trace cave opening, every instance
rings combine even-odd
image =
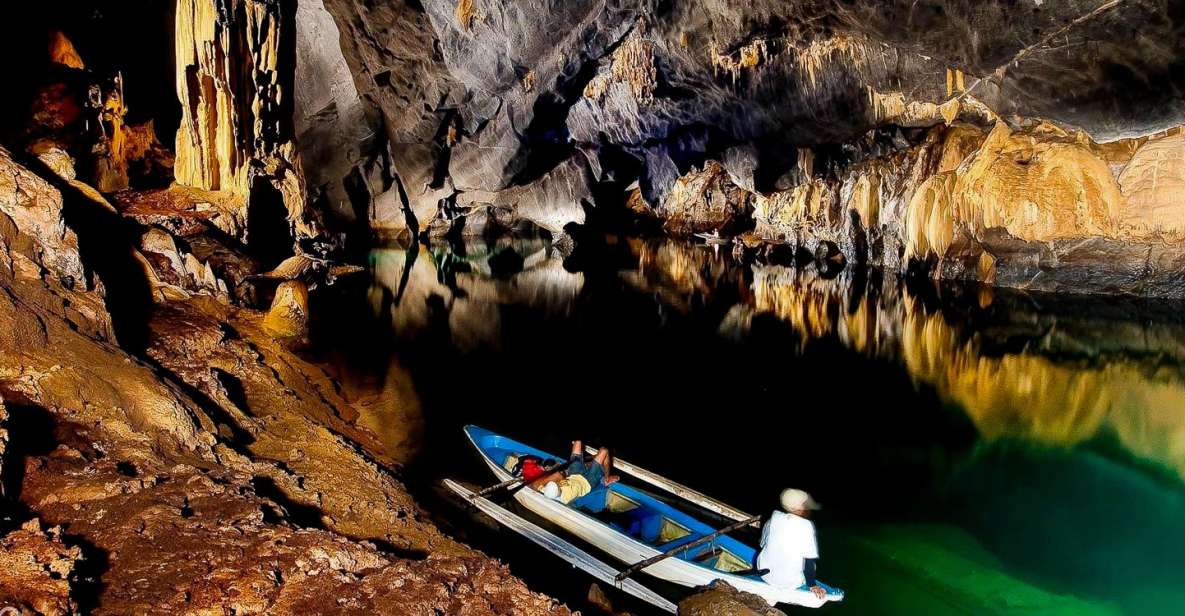
[[[271,270],[285,259],[294,255],[294,238],[291,225],[288,219],[288,211],[282,195],[278,189],[265,179],[257,178],[253,183],[250,193],[247,216],[247,248],[251,255],[258,260],[263,270]]]

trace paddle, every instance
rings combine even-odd
[[[706,543],[721,535],[744,527],[760,521],[762,516],[756,516],[737,522],[700,538],[639,562],[623,570],[614,579],[619,582],[639,571],[679,553]]]
[[[518,483],[524,482],[524,477],[517,476],[510,479],[488,487],[481,490],[474,495],[478,497],[483,497],[502,489],[508,489]],[[554,472],[564,470],[573,462],[570,458],[569,460],[563,463],[555,465],[546,469],[540,476],[548,475]]]

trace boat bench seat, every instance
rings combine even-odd
[[[656,547],[673,546],[693,540],[698,536],[682,525],[656,512],[638,508],[625,511],[614,511],[606,510],[595,516],[616,527],[621,531],[645,543]]]

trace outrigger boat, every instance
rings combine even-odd
[[[694,233],[694,236],[703,240],[708,245],[727,245],[732,242],[731,238],[719,236],[719,230],[715,230],[710,233]]]
[[[720,530],[622,480],[609,486],[605,510],[593,513],[548,498],[534,489],[524,488],[513,492],[515,499],[528,510],[617,559],[632,566],[615,576],[617,583],[638,569],[656,578],[689,587],[701,587],[721,579],[739,590],[759,595],[771,605],[784,603],[817,608],[829,601],[842,601],[843,592],[832,588],[823,600],[804,589],[779,588],[766,583],[754,569],[756,549],[720,531],[756,523],[757,519],[688,488],[615,458],[615,471],[668,492],[682,500],[739,522]],[[509,484],[516,477],[506,468],[524,455],[533,455],[543,459],[563,460],[565,456],[556,456],[476,426],[466,426],[465,433],[499,481]],[[448,482],[454,491],[476,503],[473,493],[453,488],[454,482]],[[516,530],[510,523],[495,516],[499,521]]]

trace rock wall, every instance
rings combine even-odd
[[[1177,276],[1185,255],[1178,199],[1181,171],[1175,163],[1183,142],[1179,128],[1136,140],[1097,144],[1082,132],[1069,132],[1046,123],[1036,123],[1014,130],[1001,120],[988,130],[965,124],[930,129],[914,144],[857,162],[848,162],[814,173],[792,188],[739,197],[733,201],[753,200],[754,238],[786,245],[803,254],[880,267],[902,274],[921,272],[936,278],[970,280],[1030,290],[1115,293],[1160,297],[1185,297]],[[747,192],[732,184],[729,190]]]
[[[295,147],[294,119],[294,80],[296,72],[296,3],[289,0],[271,3],[252,0],[178,0],[176,11],[176,85],[183,113],[176,141],[175,178],[180,185],[215,191],[226,191],[241,197],[248,211],[252,200],[268,190],[277,191],[282,198],[290,225],[300,235],[308,237],[316,235],[306,215],[306,189]]]
[[[299,156],[311,199],[315,202],[319,197],[328,211],[319,213],[350,223],[369,224],[368,219],[356,220],[361,212],[355,211],[346,184],[353,171],[373,160],[375,143],[382,135],[376,112],[364,103],[359,94],[339,44],[340,32],[321,0],[304,0],[297,3],[296,21],[296,65],[294,114]]]
[[[390,145],[386,172],[399,181],[371,182],[372,224],[381,228],[425,227],[438,217],[451,223],[471,209],[495,203],[501,190],[531,188],[575,149],[586,153],[594,187],[580,198],[594,208],[617,208],[630,199],[633,180],[652,209],[661,209],[677,178],[710,159],[721,161],[731,174],[748,176],[746,190],[763,192],[795,186],[796,148],[853,142],[874,126],[928,127],[960,119],[989,127],[996,119],[1041,118],[1081,129],[1098,142],[1152,134],[1185,121],[1173,59],[1182,52],[1171,9],[1155,2],[960,1],[943,3],[836,1],[671,4],[641,0],[542,2],[535,0],[429,0],[420,5],[377,5],[359,0],[323,0],[340,29],[343,54],[361,98],[381,114]],[[581,222],[563,210],[522,216],[550,223]],[[396,184],[403,188],[380,209],[380,196]]]
[[[301,327],[307,314],[303,282],[288,281],[271,317],[204,297],[166,296],[142,319],[146,345],[139,357],[112,343],[97,283],[90,284],[87,257],[134,251],[108,203],[105,217],[76,217],[60,191],[0,149],[0,467],[4,469],[0,502],[6,521],[0,536],[0,603],[46,614],[105,612],[403,613],[567,614],[569,610],[529,590],[504,567],[443,535],[427,521],[395,475],[398,463],[326,373],[297,357],[268,333],[278,326],[284,336]],[[155,228],[146,244],[167,259],[167,234]],[[150,275],[145,271],[119,270],[122,276]],[[67,223],[80,225],[81,241]]]

